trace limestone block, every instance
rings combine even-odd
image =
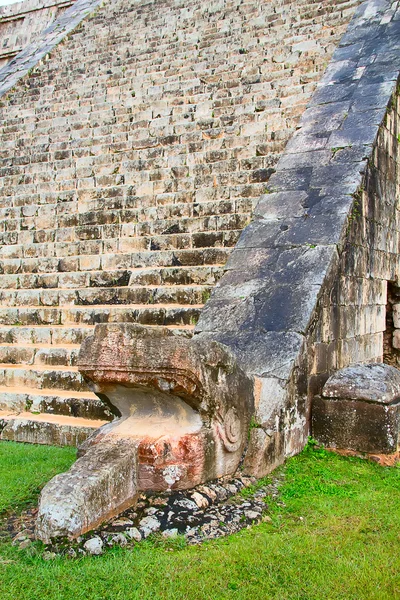
[[[378,363],[352,366],[342,369],[330,377],[324,386],[321,397],[314,398],[312,405],[312,435],[320,442],[327,446],[369,453],[392,453],[398,451],[399,441],[400,411],[399,405],[400,391],[400,371],[392,366]]]
[[[99,270],[101,267],[101,257],[99,256],[92,256],[88,255],[90,256],[81,256],[79,259],[79,269],[80,271],[84,271]]]
[[[272,431],[276,429],[276,425],[280,418],[282,409],[285,405],[286,395],[285,384],[283,381],[273,377],[262,377],[264,378],[255,377],[255,408],[254,419],[257,424],[267,430]]]
[[[400,331],[399,329],[395,329],[393,332],[393,347],[396,349],[400,349]]]
[[[136,447],[126,439],[104,441],[90,448],[84,456],[72,466],[67,473],[58,475],[49,482],[42,491],[39,506],[39,513],[36,526],[36,536],[47,544],[53,537],[75,537],[93,528],[105,520],[111,518],[121,512],[129,506],[137,493],[136,470]],[[128,497],[130,503],[125,503]]]
[[[22,413],[18,416],[13,416],[8,413],[6,417],[0,416],[0,439],[9,441],[60,446],[77,446],[86,440],[99,425],[95,423],[92,427],[86,420],[87,426],[83,427],[72,423],[67,424],[54,421],[38,420],[36,415],[30,415],[26,413]]]
[[[272,471],[277,466],[282,463],[283,449],[281,446],[282,442],[279,437],[279,433],[267,433],[262,427],[254,427],[250,429],[249,438],[249,445],[243,465],[243,473],[259,478],[263,477]]]
[[[393,304],[393,319],[394,327],[398,329],[400,329],[400,304]]]

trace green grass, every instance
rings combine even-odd
[[[20,444],[8,442],[0,442],[0,514],[10,508],[15,509],[33,501],[39,494],[40,489],[46,481],[59,472],[67,470],[74,461],[76,456],[76,450],[72,448],[61,448]]]
[[[115,549],[100,557],[87,557],[77,560],[61,558],[46,563],[41,557],[15,548],[8,542],[0,543],[0,600],[30,600],[35,597],[44,600],[218,600],[222,599],[259,600],[271,599],[288,600],[318,600],[353,599],[380,600],[400,598],[400,470],[386,468],[355,458],[345,458],[311,448],[299,456],[288,461],[283,470],[286,476],[278,500],[268,506],[271,521],[245,530],[233,536],[196,547],[169,548],[148,540],[131,550]],[[71,462],[71,451],[0,444],[1,463],[4,455],[10,466],[15,462],[21,473],[16,477],[4,467],[0,472],[3,508],[13,504],[12,493],[18,491],[18,501],[32,497],[32,489],[50,477],[57,465],[62,469]],[[26,485],[21,475],[24,470],[33,484]],[[24,452],[28,457],[23,465]]]

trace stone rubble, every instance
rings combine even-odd
[[[51,560],[60,555],[75,558],[85,555],[100,555],[112,546],[131,547],[155,534],[166,540],[183,536],[189,545],[193,545],[232,534],[262,521],[271,522],[271,517],[265,514],[268,509],[267,499],[277,500],[283,474],[272,477],[271,482],[258,487],[256,478],[242,476],[224,481],[216,481],[182,492],[155,494],[141,494],[137,505],[93,531],[79,537],[76,542],[67,541],[63,539],[45,547],[42,556],[45,560]],[[14,535],[13,543],[21,549],[26,548],[32,543],[33,537],[34,519],[25,522],[24,529]]]

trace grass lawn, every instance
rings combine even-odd
[[[12,547],[8,541],[0,541],[0,600],[146,600],[151,599],[186,600],[262,600],[270,598],[284,600],[360,599],[377,600],[400,598],[400,469],[383,467],[354,458],[345,458],[311,448],[289,461],[283,468],[285,478],[280,497],[269,505],[268,513],[272,520],[241,532],[231,537],[207,543],[199,547],[186,547],[180,542],[162,544],[150,540],[138,545],[132,550],[114,549],[99,557],[86,557],[76,560],[61,558],[46,562],[40,556]],[[0,513],[30,501],[36,497],[38,488],[56,472],[67,468],[75,456],[71,449],[47,448],[0,442]]]

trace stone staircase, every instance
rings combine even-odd
[[[167,325],[179,335],[191,336],[201,308],[224,270],[221,263],[169,267],[166,255],[167,267],[140,267],[116,271],[112,270],[79,272],[88,287],[28,287],[50,279],[50,273],[37,276],[0,275],[8,281],[1,293],[0,325],[0,418],[4,426],[3,439],[52,443],[78,443],[91,431],[114,417],[94,393],[90,392],[75,365],[82,340],[93,332],[96,323],[109,322],[132,322],[154,326]],[[60,425],[68,425],[68,431],[73,430],[69,437],[61,436],[58,428],[49,426],[49,421],[38,414],[63,415]],[[207,253],[211,262],[227,257],[226,249],[209,248]],[[183,253],[189,263],[203,255]],[[30,428],[27,424],[28,414],[32,422]],[[62,277],[57,285],[64,285]]]
[[[96,322],[130,322],[153,326],[168,325],[179,335],[190,336],[202,307],[221,276],[226,262],[271,174],[358,2],[354,0],[322,4],[301,0],[289,3],[245,0],[214,0],[208,3],[165,0],[147,3],[110,1],[78,27],[60,47],[14,88],[1,104],[0,155],[0,425],[1,438],[44,443],[76,443],[89,431],[113,417],[88,388],[74,365],[81,341],[93,332]],[[69,430],[61,438],[56,417]]]

